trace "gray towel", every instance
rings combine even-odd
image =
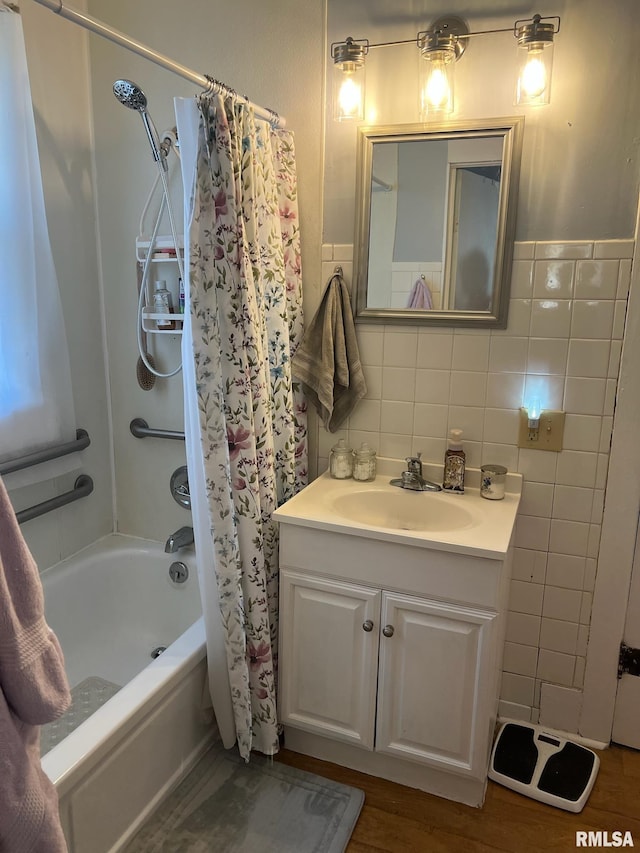
[[[319,308],[307,329],[292,361],[292,373],[302,382],[307,396],[318,412],[328,432],[335,432],[366,393],[366,387],[359,354],[348,290],[341,276],[335,273],[329,282]]]

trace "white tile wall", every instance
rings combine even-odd
[[[368,388],[367,396],[338,434],[330,435],[319,429],[317,471],[325,470],[330,446],[341,436],[354,446],[365,439],[384,456],[401,457],[421,451],[425,460],[441,462],[449,428],[463,428],[469,467],[495,461],[524,474],[525,486],[518,520],[505,649],[501,709],[504,716],[563,723],[557,727],[575,732],[579,713],[600,532],[616,386],[633,252],[632,240],[525,243],[515,244],[509,322],[505,330],[477,330],[357,324],[357,332]],[[566,411],[564,448],[559,454],[517,448],[518,409],[534,394],[544,407]],[[329,279],[337,260],[351,283],[351,246],[323,246],[323,279]]]

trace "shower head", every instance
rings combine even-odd
[[[147,105],[147,99],[144,93],[138,85],[131,81],[125,79],[115,80],[113,87],[113,93],[120,103],[129,108],[141,112],[146,111]]]
[[[125,106],[140,113],[151,147],[155,162],[161,162],[165,172],[167,169],[166,156],[161,152],[159,143],[151,121],[147,111],[147,99],[141,88],[133,82],[125,79],[115,80],[113,87],[113,92],[118,101]]]

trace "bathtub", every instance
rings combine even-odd
[[[218,735],[207,700],[204,628],[193,552],[167,555],[159,543],[116,534],[103,538],[77,554],[42,572],[46,620],[60,640],[71,687],[83,692],[83,710],[92,706],[94,698],[113,695],[42,757],[42,767],[58,790],[61,818],[70,853],[105,853],[121,849],[165,794],[186,774]],[[169,567],[177,559],[191,568],[187,582],[177,584],[169,578]],[[50,731],[43,730],[43,749]]]

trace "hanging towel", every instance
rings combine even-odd
[[[336,272],[329,281],[320,305],[308,328],[292,360],[292,373],[302,381],[307,396],[318,412],[328,432],[335,432],[366,393],[366,385],[360,359],[348,290],[341,275]]]
[[[60,822],[56,789],[41,768],[39,726],[60,716],[68,707],[71,700],[62,653],[57,639],[44,620],[43,592],[37,567],[23,538],[3,483],[0,478],[0,850],[9,853],[66,853],[67,849]]]
[[[427,284],[421,276],[415,282],[409,297],[407,305],[408,309],[432,309],[433,305],[431,292]]]

